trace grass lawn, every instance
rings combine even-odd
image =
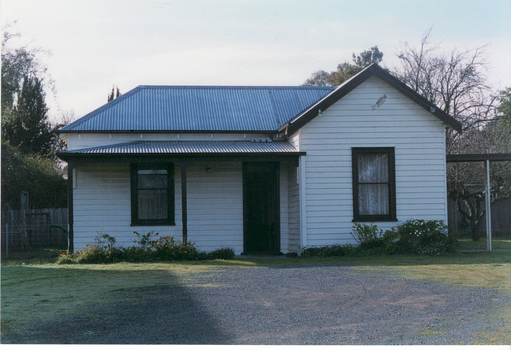
[[[487,241],[486,236],[482,237],[479,242],[473,242],[470,237],[464,236],[458,239],[459,243],[459,250],[487,250]],[[492,250],[511,250],[511,236],[507,235],[508,236],[498,236],[492,238]]]
[[[46,253],[51,257],[36,257],[29,260],[13,260],[2,263],[1,280],[2,334],[21,329],[37,321],[57,320],[64,314],[80,312],[87,313],[87,305],[91,300],[107,304],[112,301],[110,291],[126,287],[175,286],[201,286],[200,274],[221,266],[264,267],[282,264],[320,264],[347,263],[354,264],[356,269],[389,269],[400,273],[404,278],[415,279],[426,279],[459,286],[495,287],[511,296],[511,253],[499,252],[461,253],[449,256],[396,256],[353,258],[315,259],[243,259],[228,261],[213,261],[166,263],[123,263],[108,265],[56,265],[51,263],[54,253]],[[486,344],[511,344],[511,304],[502,309],[494,311],[495,317],[504,317],[507,321],[507,328],[496,334],[481,334]]]

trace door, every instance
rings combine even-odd
[[[247,162],[243,164],[243,188],[244,218],[244,254],[261,253],[280,253],[280,219],[279,215],[280,211],[279,194],[279,162]]]

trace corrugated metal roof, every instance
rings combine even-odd
[[[132,142],[92,148],[61,152],[61,155],[86,154],[104,155],[125,154],[250,154],[255,153],[259,154],[278,153],[299,153],[289,142],[285,141],[255,142],[247,141],[138,141]]]
[[[331,92],[334,87],[312,87],[308,86],[290,87],[228,87],[186,86],[139,86],[80,119],[61,129],[61,132],[72,131],[260,131],[274,131]]]

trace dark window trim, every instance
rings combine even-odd
[[[175,225],[175,202],[174,175],[174,163],[131,163],[130,169],[131,175],[131,226],[171,226]],[[167,199],[168,219],[154,219],[148,220],[138,219],[138,170],[141,169],[167,170],[168,177],[167,178]]]
[[[396,204],[396,187],[395,164],[395,148],[391,147],[354,147],[352,150],[352,160],[353,206],[353,222],[392,222],[397,221]],[[372,153],[384,153],[388,155],[389,183],[388,182],[389,192],[389,214],[383,215],[363,215],[359,214],[359,200],[358,195],[359,191],[358,162],[358,156],[361,154],[369,154]]]

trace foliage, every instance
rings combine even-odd
[[[112,90],[110,94],[108,95],[107,102],[109,102],[115,99],[116,98],[120,97],[122,94],[120,92],[119,88],[115,86],[116,87],[112,87]]]
[[[220,248],[218,249],[206,254],[208,255],[205,257],[209,260],[214,260],[218,259],[223,260],[229,260],[234,259],[235,255],[234,249],[230,248]]]
[[[468,130],[481,127],[494,117],[496,99],[486,73],[488,68],[486,57],[485,47],[460,51],[454,48],[446,55],[436,52],[440,47],[429,42],[430,30],[423,36],[419,47],[414,47],[404,42],[404,48],[397,54],[401,61],[401,67],[395,70],[398,78],[422,96],[462,123],[464,132]],[[460,153],[466,145],[457,141],[461,139],[463,134],[459,134],[449,129],[447,149],[448,153]]]
[[[318,71],[313,73],[310,78],[305,81],[304,86],[336,86],[340,85],[350,78],[358,73],[368,66],[373,63],[378,63],[382,61],[383,54],[376,45],[369,50],[364,51],[358,55],[352,54],[352,63],[346,62],[342,63],[337,66],[337,70],[329,73],[323,70]]]
[[[1,174],[1,197],[2,203],[10,203],[13,208],[20,208],[20,193],[23,191],[28,191],[30,196],[29,202],[30,208],[36,209],[53,208],[60,208],[67,207],[67,181],[63,176],[63,170],[50,160],[37,155],[31,156],[23,154],[16,148],[2,141],[1,148],[2,153],[1,156],[2,165]]]
[[[1,91],[2,171],[2,203],[9,203],[15,208],[19,208],[19,198],[22,191],[29,191],[31,208],[51,208],[67,206],[67,183],[62,170],[56,160],[56,151],[62,148],[63,144],[53,132],[61,125],[51,123],[48,118],[48,108],[45,101],[47,87],[55,94],[54,85],[45,65],[40,62],[38,58],[42,54],[47,54],[43,50],[24,47],[12,47],[10,40],[18,35],[12,34],[4,28],[1,55],[2,64]]]
[[[73,254],[67,253],[61,254],[57,260],[57,264],[91,264],[106,263],[129,262],[140,262],[198,260],[230,259],[234,259],[234,250],[230,248],[221,248],[209,253],[201,252],[197,250],[193,243],[186,243],[176,242],[172,236],[165,236],[157,238],[152,238],[159,235],[151,231],[144,235],[134,232],[138,239],[133,241],[138,245],[124,248],[115,247],[116,239],[110,235],[101,233],[96,236],[94,240],[95,243]]]
[[[415,219],[416,220],[409,220],[399,225],[391,230],[397,233],[399,238],[395,243],[396,253],[423,254],[427,254],[436,255],[448,253],[455,253],[457,241],[449,232],[447,225],[441,221],[437,220],[432,220],[428,221]]]
[[[384,232],[375,225],[359,224],[355,224],[353,228],[352,234],[358,245],[356,246],[335,244],[323,247],[305,247],[301,249],[300,257],[305,258],[309,258],[313,257],[320,258],[347,256],[355,257],[360,256],[403,254],[421,254],[438,255],[456,252],[456,241],[450,234],[447,227],[442,221],[409,220],[393,228]]]
[[[2,94],[1,111],[3,116],[14,107],[14,104],[21,92],[22,84],[25,77],[33,78],[38,77],[41,79],[46,78],[48,84],[51,90],[54,91],[54,84],[47,72],[47,67],[37,58],[41,55],[47,55],[47,52],[38,48],[33,49],[29,49],[25,46],[13,48],[9,45],[12,39],[20,35],[13,34],[4,28],[1,55],[2,68],[1,66],[2,79],[1,90]]]
[[[398,54],[402,66],[396,70],[396,76],[419,94],[462,123],[463,133],[458,133],[451,129],[447,129],[446,149],[448,154],[475,153],[473,154],[506,152],[510,144],[509,131],[502,133],[503,129],[497,126],[496,109],[499,99],[487,77],[488,64],[486,46],[460,51],[455,48],[446,54],[439,53],[440,47],[429,42],[431,30],[422,37],[420,45],[413,47],[406,43]],[[458,209],[471,229],[474,240],[479,240],[478,224],[485,213],[485,207],[479,204],[485,192],[481,186],[475,191],[473,185],[484,179],[484,172],[475,164],[461,163],[447,166],[449,196],[456,201]],[[499,165],[501,174],[493,177],[492,181],[508,182],[509,176],[500,176],[509,172],[510,167]],[[502,107],[501,115],[504,115],[506,110],[506,93],[500,100]],[[492,189],[511,186],[494,183]]]
[[[502,121],[503,125],[505,125],[511,127],[511,87],[507,87],[504,91],[500,91],[499,101],[498,114],[497,118]]]
[[[2,120],[2,132],[3,140],[16,147],[24,154],[36,154],[44,156],[49,156],[53,150],[55,135],[52,125],[48,121],[48,109],[44,100],[45,96],[43,89],[41,80],[25,76],[22,84],[21,91],[12,110],[4,114]]]
[[[59,142],[54,132],[60,125],[52,124],[48,118],[48,108],[45,101],[45,84],[55,94],[54,84],[47,72],[47,68],[37,58],[43,51],[39,49],[29,49],[25,47],[12,48],[9,44],[9,40],[16,36],[5,30],[2,45],[2,76],[1,81],[2,85],[1,108],[2,121],[1,126],[3,139],[13,146],[18,147],[23,154],[36,154],[46,157],[54,157]]]
[[[395,250],[395,246],[394,244],[398,237],[398,236],[393,230],[387,230],[385,233],[375,225],[359,224],[358,223],[353,226],[352,235],[358,244],[357,249],[363,252],[369,252],[375,254],[392,254]]]
[[[356,252],[356,247],[349,245],[343,245],[335,244],[330,246],[320,247],[303,247],[300,253],[300,257],[305,258],[318,258],[335,257],[350,256],[354,256]]]
[[[115,245],[116,241],[115,237],[113,237],[107,234],[101,233],[94,238],[95,246],[99,249],[109,251],[115,249]]]
[[[358,223],[354,225],[352,232],[353,237],[358,244],[363,243],[381,238],[383,231],[375,225],[359,224]]]

